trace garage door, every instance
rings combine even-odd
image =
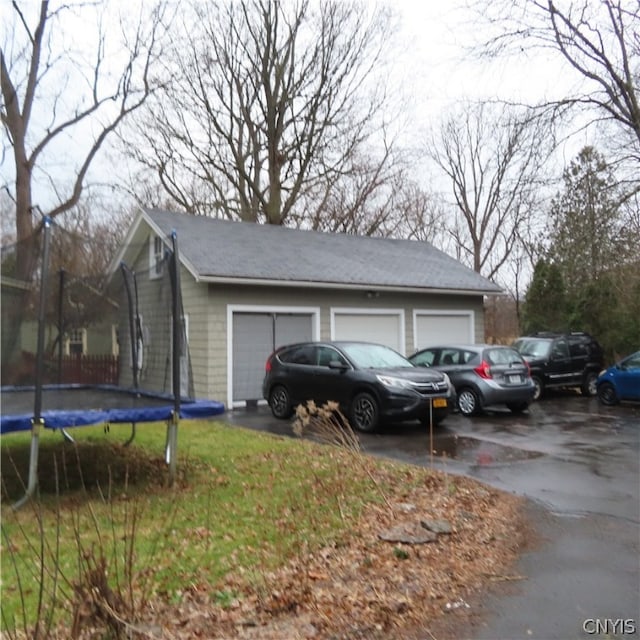
[[[312,314],[261,313],[253,312],[233,312],[232,376],[232,402],[256,401],[262,398],[262,384],[265,362],[276,347],[299,341],[307,341],[312,339]]]
[[[459,343],[466,344],[475,342],[473,332],[472,311],[462,313],[439,313],[435,314],[421,313],[416,315],[416,349],[434,345],[446,343]]]
[[[403,343],[402,316],[400,312],[372,314],[368,312],[363,313],[343,312],[336,311],[334,314],[333,333],[335,340],[358,340],[374,342],[386,345],[402,353],[406,350]]]

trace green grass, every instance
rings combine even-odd
[[[139,425],[136,438],[130,447],[122,447],[130,432],[129,426],[112,426],[108,434],[96,427],[71,430],[77,444],[64,443],[61,434],[46,432],[40,437],[39,491],[37,498],[14,513],[10,505],[23,494],[19,477],[27,478],[30,433],[2,436],[2,599],[3,627],[38,617],[39,584],[45,584],[44,606],[51,604],[54,586],[64,605],[56,607],[55,618],[68,613],[74,587],[83,582],[81,567],[106,557],[110,585],[142,597],[162,596],[177,602],[185,588],[205,585],[224,602],[235,597],[223,586],[230,576],[258,585],[264,573],[303,552],[340,537],[365,503],[383,498],[361,468],[347,452],[294,439],[280,438],[214,422],[185,420],[179,427],[178,481],[169,489],[164,454],[165,428],[161,425]]]

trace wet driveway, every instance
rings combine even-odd
[[[487,412],[481,416],[469,418],[454,414],[432,432],[418,423],[385,425],[377,434],[359,434],[362,449],[367,453],[476,478],[492,485],[530,498],[554,511],[569,514],[601,513],[640,522],[639,478],[640,438],[640,405],[629,404],[611,408],[601,406],[595,398],[587,399],[572,393],[557,394],[532,405],[527,413],[517,416],[507,410]],[[266,406],[255,409],[236,410],[226,415],[228,422],[280,435],[293,436],[291,422],[274,419]]]
[[[640,404],[603,408],[596,399],[588,399],[572,393],[557,393],[534,404],[527,413],[517,417],[505,409],[469,419],[455,413],[432,432],[419,424],[388,425],[376,434],[360,434],[361,446],[366,453],[472,477],[496,487],[529,498],[532,523],[544,542],[540,547],[523,555],[518,572],[527,577],[508,592],[487,594],[482,602],[473,603],[478,616],[464,619],[459,638],[517,640],[521,638],[555,639],[640,637]],[[292,435],[291,422],[274,420],[267,407],[250,410],[237,410],[226,415],[227,422],[280,435]]]

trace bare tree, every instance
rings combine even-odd
[[[438,208],[433,196],[417,183],[413,177],[415,170],[407,150],[394,151],[391,145],[385,147],[385,157],[373,158],[358,152],[344,164],[340,179],[321,184],[321,191],[308,191],[302,194],[296,211],[291,214],[290,221],[295,226],[311,228],[315,230],[373,236],[408,238],[424,241],[433,242],[442,228],[442,210]]]
[[[568,2],[561,0],[476,0],[473,4],[478,10],[478,17],[496,27],[493,37],[482,43],[481,51],[491,56],[521,55],[523,50],[541,49],[558,52],[581,82],[572,91],[567,84],[567,94],[546,103],[545,107],[552,107],[556,113],[577,108],[595,113],[592,119],[615,125],[619,149],[623,155],[632,154],[640,161],[640,107],[639,100],[640,60],[640,3],[636,0],[575,0]],[[620,130],[624,135],[620,140]]]
[[[384,50],[391,28],[387,14],[367,9],[367,5],[341,1],[284,3],[273,0],[243,0],[220,3],[193,3],[192,14],[185,14],[184,34],[176,35],[176,46],[166,70],[175,80],[139,117],[137,131],[143,142],[129,150],[158,175],[163,187],[179,208],[192,213],[276,224],[301,224],[302,220],[317,220],[311,225],[326,226],[318,207],[327,203],[326,197],[345,175],[353,177],[348,188],[357,190],[346,204],[340,220],[354,220],[350,208],[363,200],[394,160],[387,147],[363,160],[363,144],[383,128],[390,111],[381,108],[388,103],[383,78]]]
[[[14,163],[14,183],[2,185],[15,202],[15,220],[17,241],[16,274],[19,278],[28,279],[34,266],[34,244],[37,240],[33,212],[34,206],[53,219],[79,203],[89,168],[103,144],[127,116],[143,105],[153,91],[151,68],[157,54],[165,16],[163,5],[156,5],[148,17],[141,10],[133,29],[128,28],[127,21],[130,16],[121,17],[118,24],[106,24],[107,14],[98,13],[107,6],[97,3],[70,3],[53,6],[46,0],[37,4],[12,0],[12,19],[4,24],[0,57],[0,81],[3,98],[0,113],[8,144],[3,150],[3,157],[11,153]],[[84,33],[65,38],[65,24],[79,18],[97,17],[95,52],[92,62],[79,53],[80,45],[74,48],[74,38],[86,37]],[[58,176],[52,170],[70,145],[78,154],[70,175]],[[42,175],[54,193],[53,203],[47,206],[38,198],[34,203],[35,175]],[[117,47],[110,47],[107,37],[119,32],[123,38]]]
[[[450,191],[454,213],[453,219],[448,222],[448,232],[453,241],[455,254],[476,271],[489,278],[496,278],[520,242],[525,228],[531,224],[537,209],[540,169],[545,158],[546,134],[541,123],[527,111],[487,103],[467,105],[450,115],[428,144],[429,154],[444,175]]]

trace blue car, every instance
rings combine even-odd
[[[601,402],[605,405],[614,405],[624,400],[631,400],[640,401],[640,351],[637,351],[607,369],[600,374],[597,380],[597,394]]]

